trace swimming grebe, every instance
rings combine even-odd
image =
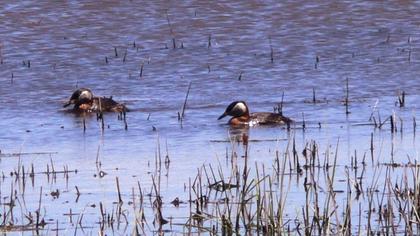
[[[67,103],[62,107],[66,107],[72,104],[74,104],[73,110],[77,111],[98,112],[125,112],[129,111],[125,105],[118,103],[112,99],[112,97],[106,98],[108,97],[95,97],[90,89],[84,88],[80,88],[75,91],[72,95]]]
[[[273,125],[278,124],[280,125],[289,124],[294,121],[289,118],[281,115],[277,113],[263,112],[250,113],[247,104],[243,101],[235,101],[228,106],[225,111],[218,119],[219,120],[223,118],[228,115],[233,117],[229,121],[229,125],[249,125],[251,126],[259,124],[262,125]]]

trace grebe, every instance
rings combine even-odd
[[[118,103],[111,98],[113,97],[95,97],[90,89],[84,88],[80,88],[75,91],[72,95],[67,103],[62,107],[66,107],[72,104],[74,104],[73,110],[77,111],[96,112],[125,112],[129,111],[125,105]]]
[[[235,101],[228,106],[225,111],[218,119],[219,120],[223,118],[228,115],[233,117],[229,121],[229,125],[247,125],[251,126],[260,124],[261,125],[273,125],[277,124],[280,125],[284,125],[284,124],[288,125],[293,122],[291,119],[282,115],[277,113],[263,112],[250,113],[247,104],[243,101]]]

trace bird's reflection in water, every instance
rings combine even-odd
[[[234,142],[241,143],[245,146],[248,146],[249,134],[249,126],[245,125],[247,126],[233,126],[229,128],[229,139],[231,142],[232,143]]]
[[[246,158],[248,157],[248,148],[249,134],[250,130],[248,125],[244,126],[231,126],[228,131],[229,136],[229,140],[232,145],[236,143],[238,145],[242,144],[243,150],[241,157]],[[233,151],[232,155],[237,157],[238,153],[235,151]]]
[[[74,124],[77,125],[82,125],[84,131],[86,131],[87,126],[86,126],[88,122],[91,122],[95,120],[96,117],[96,121],[100,123],[99,124],[102,129],[102,130],[106,128],[111,128],[110,127],[109,123],[105,125],[105,121],[104,116],[111,117],[114,119],[116,118],[118,121],[122,121],[124,124],[125,129],[127,130],[126,112],[115,113],[117,112],[104,112],[106,113],[98,112],[92,112],[88,111],[78,110],[70,109],[72,110],[65,110],[62,112],[73,115],[76,119],[74,119]]]

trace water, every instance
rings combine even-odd
[[[184,223],[189,210],[173,207],[168,203],[176,197],[187,200],[189,193],[183,189],[201,165],[225,163],[226,150],[233,147],[227,142],[214,142],[228,139],[229,127],[216,119],[233,100],[246,100],[252,111],[271,111],[281,100],[284,91],[284,114],[295,120],[300,128],[304,116],[307,130],[295,129],[291,132],[279,127],[257,127],[249,130],[250,139],[267,141],[250,143],[250,162],[271,163],[275,150],[283,151],[293,136],[302,150],[306,142],[316,139],[322,150],[340,140],[339,162],[348,165],[355,149],[361,155],[369,151],[372,132],[376,147],[382,153],[380,162],[390,162],[392,144],[396,160],[404,163],[417,158],[417,141],[412,126],[412,117],[417,114],[419,75],[419,3],[400,1],[391,3],[343,1],[339,3],[319,1],[261,2],[158,2],[148,3],[133,0],[120,2],[108,1],[99,3],[87,1],[66,3],[29,1],[1,3],[0,18],[1,71],[0,149],[3,154],[48,152],[42,155],[21,155],[20,162],[27,168],[33,163],[36,172],[45,171],[47,164],[61,170],[65,166],[78,172],[70,175],[68,181],[60,177],[54,182],[45,175],[37,177],[34,185],[26,187],[26,208],[32,212],[38,208],[39,192],[42,185],[45,218],[50,220],[46,232],[53,230],[57,221],[62,232],[73,233],[74,226],[64,214],[70,212],[84,212],[85,233],[98,231],[99,201],[110,207],[117,200],[115,178],[119,178],[124,199],[129,198],[138,181],[150,191],[158,142],[163,156],[168,155],[171,161],[167,176],[161,179],[165,216],[174,216],[177,223]],[[83,118],[65,111],[62,106],[76,87],[89,87],[96,95],[111,96],[124,103],[133,111],[127,114],[128,130],[115,114],[105,114],[106,128],[103,132],[94,115],[84,118],[88,129],[83,133]],[[373,110],[380,111],[382,121],[394,113],[403,120],[403,134],[391,135],[388,123],[381,130],[357,124],[371,123],[369,119]],[[19,158],[6,156],[1,159],[1,169],[6,178],[1,181],[3,198],[10,192],[11,172],[17,169]],[[346,78],[349,78],[350,114],[346,116],[344,104]],[[191,88],[182,125],[178,119],[190,81]],[[406,105],[403,109],[395,105],[399,91],[407,92]],[[101,169],[108,174],[102,178],[97,177],[97,155],[102,163]],[[301,186],[294,186],[293,199],[303,197]],[[48,193],[57,189],[61,191],[59,198],[54,200]],[[313,88],[320,103],[311,104]],[[116,231],[129,234],[132,226]],[[76,202],[76,185],[82,194]],[[340,178],[345,178],[344,171],[338,171]],[[182,232],[181,227],[174,227],[174,232]],[[271,46],[274,58],[271,63]]]

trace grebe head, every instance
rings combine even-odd
[[[85,88],[79,88],[81,89],[77,89],[72,95],[69,100],[63,107],[66,107],[72,104],[79,104],[88,103],[92,101],[93,97],[93,93],[89,89]]]
[[[225,111],[218,119],[219,120],[223,118],[228,115],[231,116],[235,117],[239,117],[248,114],[249,116],[249,111],[247,106],[245,102],[243,101],[236,101],[234,102],[233,102],[227,107]]]

